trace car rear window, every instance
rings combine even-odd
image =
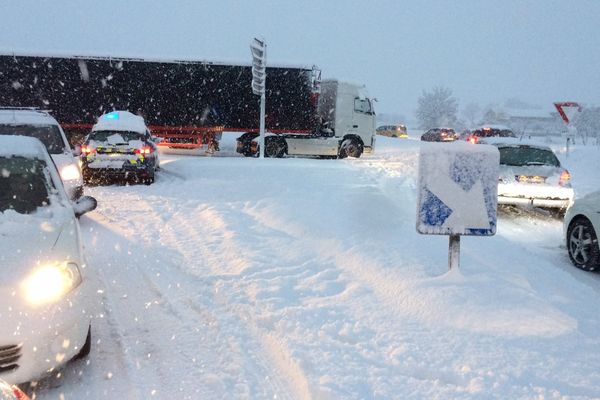
[[[22,214],[29,214],[33,212],[38,208],[49,204],[48,182],[44,170],[46,166],[45,162],[39,160],[16,156],[10,157],[0,157],[0,213],[10,209]]]
[[[38,139],[43,143],[50,154],[61,154],[66,152],[66,147],[63,141],[61,133],[58,126],[54,125],[22,125],[0,124],[0,135],[12,135],[34,137]]]
[[[511,130],[505,129],[480,129],[482,130],[477,130],[473,131],[472,135],[479,137],[516,137],[516,136]]]
[[[138,132],[124,131],[95,131],[90,134],[89,139],[94,141],[105,142],[110,140],[114,144],[123,143],[127,143],[133,140],[144,140],[145,135]]]
[[[559,167],[560,163],[555,154],[550,150],[522,146],[520,147],[499,147],[500,157],[500,164],[504,165],[515,166],[538,165],[545,165]]]

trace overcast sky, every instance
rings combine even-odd
[[[461,107],[473,101],[481,106],[513,99],[551,110],[553,101],[577,101],[591,105],[600,105],[600,1],[529,0],[417,1],[386,0],[380,1],[306,0],[301,1],[219,0],[156,1],[152,0],[0,0],[3,18],[0,27],[0,52],[80,54],[250,62],[249,43],[254,36],[262,37],[267,41],[269,62],[320,66],[324,78],[337,78],[365,83],[371,95],[379,99],[379,112],[401,114],[413,120],[418,98],[422,92],[441,85],[452,89]]]

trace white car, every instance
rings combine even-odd
[[[565,214],[564,223],[564,231],[566,239],[566,243],[570,259],[575,266],[584,270],[591,271],[596,271],[600,270],[600,250],[598,240],[600,232],[600,191],[596,191],[576,200],[568,209]]]
[[[67,140],[64,132],[57,121],[47,112],[31,108],[0,108],[0,135],[15,135],[35,137],[42,141],[50,154],[59,171],[67,192],[71,199],[76,199],[83,195],[83,181],[81,172],[78,161],[73,152]]]
[[[96,302],[94,296],[97,291],[86,276],[86,269],[77,217],[96,208],[96,200],[84,195],[74,203],[67,196],[58,172],[44,144],[36,138],[17,136],[0,136],[0,267],[2,271],[0,282],[0,379],[15,384],[37,379],[75,357],[88,355],[91,344],[91,322]]]
[[[482,138],[478,143],[495,145],[500,151],[500,175],[498,185],[498,204],[535,206],[539,207],[565,210],[573,200],[574,192],[570,182],[571,177],[569,172],[563,167],[551,148],[542,144],[530,142],[525,142],[510,138]]]

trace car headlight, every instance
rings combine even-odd
[[[81,175],[80,171],[77,165],[75,164],[71,164],[64,166],[60,171],[60,175],[63,181],[76,180],[80,179]]]
[[[33,271],[22,283],[22,289],[25,299],[31,304],[36,306],[54,302],[58,300],[75,288],[83,281],[77,264],[70,262],[60,264],[46,265]]]

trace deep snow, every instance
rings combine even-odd
[[[375,154],[352,160],[266,159],[162,155],[162,169],[153,185],[91,187],[85,190],[98,199],[98,209],[80,219],[91,271],[98,282],[98,298],[104,309],[94,322],[94,345],[89,359],[73,363],[36,387],[36,397],[43,399],[171,399],[600,399],[600,275],[582,272],[571,266],[562,239],[562,220],[542,212],[500,211],[495,237],[463,237],[460,270],[447,273],[447,237],[418,235],[415,230],[417,169],[420,141],[379,137]],[[572,174],[577,196],[600,187],[599,147],[573,147],[568,157],[559,142],[553,145]],[[233,152],[223,144],[225,154]]]

